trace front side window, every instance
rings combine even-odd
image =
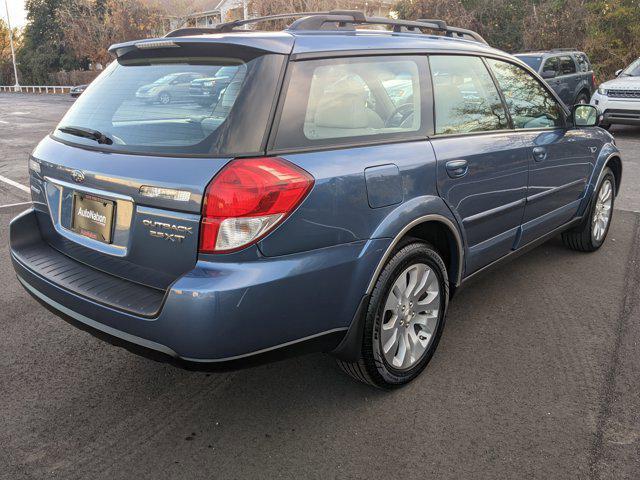
[[[559,58],[560,74],[563,75],[567,75],[576,73],[576,68],[575,64],[573,60],[570,56],[563,56]]]
[[[487,59],[502,91],[515,127],[517,129],[558,127],[563,125],[563,116],[561,107],[551,94],[543,87],[541,83],[524,69],[513,64],[493,59]]]
[[[318,145],[327,145],[401,138],[417,134],[422,129],[421,78],[424,74],[425,59],[402,56],[385,57],[345,58],[294,62],[275,141],[277,149]]]
[[[429,57],[433,81],[433,88],[435,107],[435,134],[458,134],[499,130],[508,128],[508,122],[506,112],[494,83],[481,58],[468,56],[433,56]]]

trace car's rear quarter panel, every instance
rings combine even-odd
[[[266,256],[274,256],[326,247],[337,244],[382,237],[394,237],[401,228],[413,219],[411,209],[406,206],[412,199],[429,195],[436,197],[436,165],[433,150],[427,140],[354,148],[345,148],[307,153],[283,154],[282,157],[303,168],[314,176],[315,184],[311,193],[294,213],[277,230],[260,242],[260,249]],[[379,178],[372,185],[372,177],[365,181],[365,169],[386,165],[397,165],[399,179],[390,173],[386,179],[391,189],[400,185],[401,190],[396,198],[398,202],[378,208],[371,207],[377,203],[370,201],[368,195],[373,195],[372,188],[384,190],[385,177]],[[392,219],[398,219],[398,225],[393,225]]]

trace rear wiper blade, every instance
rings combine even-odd
[[[113,140],[101,132],[93,129],[83,127],[71,126],[63,126],[56,129],[64,133],[94,140],[100,144],[105,144],[109,145],[113,144]]]

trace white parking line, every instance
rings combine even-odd
[[[27,201],[29,202],[22,202],[10,204],[2,205],[0,205],[0,210],[13,207],[25,205],[29,205],[33,202]]]
[[[19,183],[12,180],[1,175],[0,176],[0,181],[19,189],[25,192],[30,193],[30,189],[27,187]]]

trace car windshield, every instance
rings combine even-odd
[[[225,142],[229,137],[231,117],[238,123],[238,116],[232,116],[236,104],[245,98],[251,82],[248,77],[260,67],[270,55],[264,55],[247,61],[232,58],[140,59],[133,61],[114,61],[87,89],[66,114],[54,132],[54,137],[67,142],[96,147],[96,139],[100,139],[101,149],[146,153],[224,154]],[[191,85],[194,80],[217,77],[223,70],[228,73],[222,88],[194,95]],[[262,88],[274,88],[277,80],[264,78],[261,82],[270,85]],[[259,128],[267,129],[267,118],[262,125],[253,125]],[[252,107],[254,111],[261,110],[254,100]],[[253,117],[252,125],[259,121]]]
[[[633,62],[626,68],[625,68],[621,74],[623,76],[640,76],[640,58]]]
[[[534,70],[538,71],[539,68],[541,63],[542,57],[538,56],[522,55],[516,55],[517,59],[518,58]]]

